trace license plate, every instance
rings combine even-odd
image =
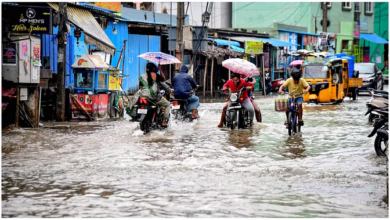
[[[138,109],[137,113],[138,111],[138,114],[147,114],[147,109]]]
[[[174,105],[173,107],[172,105],[172,110],[176,110],[181,108],[180,107],[179,105]]]

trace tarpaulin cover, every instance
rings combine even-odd
[[[360,33],[360,37],[364,39],[373,43],[382,44],[388,44],[388,41],[387,41],[381,37],[377,35],[374,33],[370,34],[366,34]]]

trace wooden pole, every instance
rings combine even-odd
[[[15,127],[18,128],[19,126],[19,113],[20,109],[19,111],[20,95],[20,89],[17,85],[16,89],[17,87],[16,100],[16,105],[15,120]]]
[[[211,84],[210,82],[211,87],[211,91],[210,92],[212,98],[213,96],[213,75],[214,61],[214,57],[212,57],[211,72],[211,80],[210,78]],[[214,52],[214,42],[213,40],[212,49]]]
[[[231,58],[230,53],[230,46],[231,48],[230,37],[229,40],[229,60]],[[228,78],[230,81],[231,77],[231,72],[229,68],[228,74]]]
[[[206,79],[207,74],[208,62],[208,58],[206,57],[205,69],[204,73],[203,88],[203,97],[205,98],[206,83],[207,77]]]

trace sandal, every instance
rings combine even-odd
[[[286,120],[284,123],[285,127],[286,126],[288,125],[288,121]]]

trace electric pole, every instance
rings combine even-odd
[[[176,71],[179,72],[184,60],[183,57],[185,56],[182,54],[183,50],[183,34],[184,16],[184,2],[177,2],[177,25],[176,44],[176,56],[181,62],[181,64],[177,65],[180,68],[176,68]]]
[[[57,93],[56,114],[56,121],[62,122],[65,121],[65,68],[67,36],[67,29],[66,24],[67,20],[67,2],[59,2],[59,10],[60,22],[57,36],[58,42],[58,57],[57,70],[58,68],[57,77]]]
[[[327,26],[328,22],[327,15],[327,2],[324,2],[322,6],[323,6],[323,12],[322,27],[322,33],[323,31],[326,36],[327,36]],[[327,45],[324,45],[323,47],[323,51],[326,52],[327,50]]]

